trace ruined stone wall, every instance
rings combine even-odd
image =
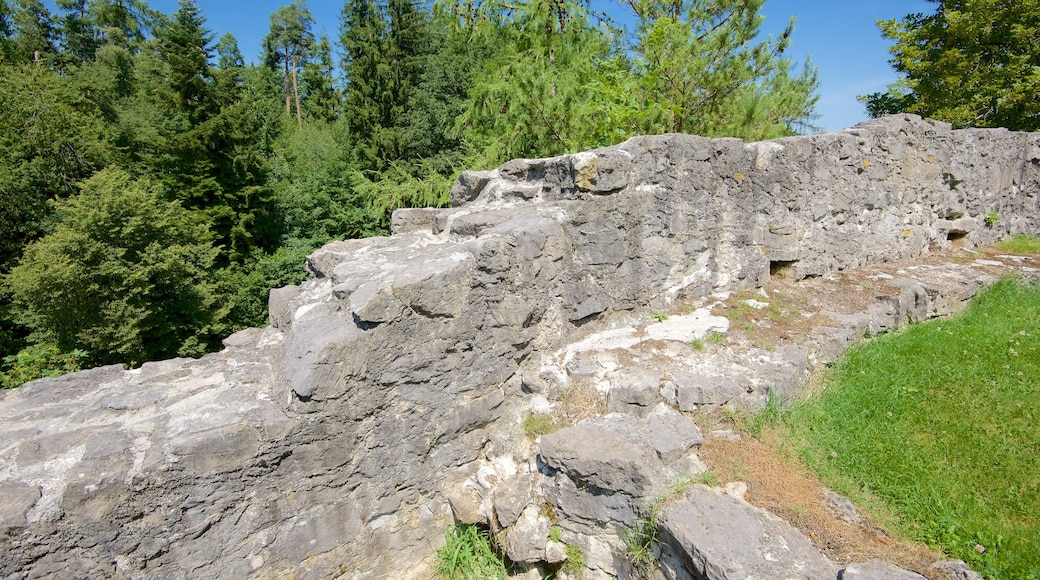
[[[1040,234],[1040,135],[995,130],[956,130],[907,115],[878,120],[841,132],[755,143],[677,135],[634,138],[618,146],[548,159],[512,161],[493,171],[464,174],[452,192],[453,209],[398,211],[392,237],[333,242],[308,258],[310,281],[271,292],[271,327],[240,332],[226,340],[226,350],[199,359],[164,361],[128,371],[111,366],[30,384],[0,397],[0,576],[123,577],[327,577],[424,577],[447,522],[468,517],[449,498],[480,464],[496,466],[484,478],[522,471],[530,446],[519,433],[518,418],[529,392],[545,389],[542,360],[560,346],[625,311],[661,307],[676,298],[759,284],[771,275],[816,276],[866,263],[916,256],[933,248],[989,244],[1010,233]]]

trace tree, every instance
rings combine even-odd
[[[88,10],[88,0],[56,0],[57,7],[64,12],[60,22],[60,34],[63,56],[69,65],[83,65],[94,58],[96,51],[100,45],[100,34]]]
[[[384,165],[380,160],[385,159],[383,142],[384,104],[388,96],[388,65],[384,58],[386,51],[384,41],[385,20],[379,5],[372,0],[347,0],[343,8],[340,41],[343,48],[343,59],[341,65],[346,77],[345,104],[348,113],[347,122],[351,132],[357,139],[357,155],[365,169],[378,170]]]
[[[55,52],[55,41],[56,35],[54,18],[40,0],[15,0],[15,6],[11,19],[14,31],[12,46],[12,60],[18,62],[39,62],[48,57],[52,57]]]
[[[311,47],[301,75],[301,89],[304,113],[310,118],[324,122],[331,123],[337,120],[341,112],[340,94],[334,85],[335,66],[332,57],[332,50],[327,35],[322,34],[317,41]]]
[[[515,8],[460,20],[477,23],[470,34],[486,35],[501,49],[483,66],[470,91],[470,100],[461,118],[459,127],[470,146],[487,154],[486,163],[492,164],[514,157],[544,156],[582,149],[598,143],[597,128],[606,124],[596,118],[609,114],[609,101],[596,88],[599,63],[611,57],[613,37],[603,28],[593,25],[586,2],[582,0],[524,0]]]
[[[633,52],[638,80],[633,90],[622,93],[633,97],[627,100],[622,117],[642,133],[684,132],[710,136],[734,136],[752,140],[766,139],[793,134],[801,129],[811,128],[818,84],[816,70],[807,61],[799,74],[793,74],[792,62],[784,57],[793,31],[793,17],[779,37],[756,42],[763,19],[760,12],[764,0],[628,0],[639,18],[638,40]]]
[[[80,194],[58,204],[60,220],[50,233],[27,247],[21,260],[4,282],[13,297],[15,320],[32,329],[36,343],[56,345],[61,352],[87,351],[93,364],[121,362],[135,364],[164,357],[201,354],[215,340],[204,331],[214,309],[206,274],[216,255],[207,227],[179,204],[163,200],[158,187],[148,180],[138,180],[119,169],[105,169],[84,183]]]
[[[1040,47],[1040,0],[928,0],[936,4],[935,13],[906,15],[901,21],[892,20],[879,22],[883,36],[893,41],[891,65],[904,79],[888,90],[860,97],[872,116],[897,112],[909,112],[953,123],[957,127],[1006,127],[1013,130],[1036,131],[1040,128]]]
[[[212,55],[209,45],[214,37],[204,26],[205,20],[194,0],[179,0],[179,7],[170,21],[164,24],[157,30],[158,50],[164,61],[168,64],[171,75],[170,84],[177,97],[176,108],[188,113],[191,124],[195,124],[207,116],[212,78],[209,62]]]
[[[215,48],[218,57],[217,70],[224,71],[234,69],[239,69],[245,66],[244,59],[240,50],[237,39],[230,33],[225,33],[219,39]]]
[[[280,63],[284,68],[285,106],[287,116],[292,117],[292,106],[294,102],[298,126],[302,126],[302,122],[298,70],[303,66],[307,51],[314,41],[311,27],[314,21],[303,0],[294,0],[292,4],[280,7],[271,17],[270,31],[264,40],[265,63],[272,68],[277,68]]]

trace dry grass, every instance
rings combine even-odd
[[[791,456],[792,451],[776,433],[767,428],[760,440],[748,437],[736,441],[719,438],[708,438],[699,454],[722,484],[738,481],[748,484],[747,500],[752,504],[772,512],[798,528],[825,554],[840,565],[880,558],[926,576],[930,565],[944,557],[922,545],[908,543],[889,536],[881,524],[868,518],[862,524],[851,524],[839,518],[826,504],[823,485]]]

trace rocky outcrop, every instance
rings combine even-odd
[[[582,549],[589,574],[626,574],[624,532],[679,471],[695,471],[699,431],[681,411],[761,396],[769,389],[795,389],[811,362],[832,357],[857,336],[949,310],[956,300],[918,281],[860,318],[839,318],[825,339],[775,352],[733,353],[726,365],[661,368],[631,354],[655,344],[667,349],[727,329],[728,321],[701,310],[654,328],[631,325],[634,316],[719,292],[758,286],[772,277],[815,278],[864,264],[917,256],[932,249],[987,244],[1010,232],[1040,233],[1040,136],[999,130],[954,130],[907,115],[878,120],[841,132],[756,143],[678,135],[635,138],[615,147],[549,159],[512,161],[493,171],[463,174],[452,191],[453,209],[397,211],[394,236],[331,243],[308,258],[309,281],[270,293],[271,327],[240,332],[225,341],[226,350],[195,360],[163,361],[127,371],[112,366],[30,384],[2,395],[0,413],[0,575],[7,577],[327,577],[425,577],[446,525],[455,519],[501,526],[513,558],[536,566],[557,563],[566,544]],[[612,415],[598,416],[533,443],[518,424],[534,403],[552,407],[583,380],[606,395]]]

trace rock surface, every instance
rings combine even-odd
[[[672,557],[665,560],[681,562],[682,569],[672,571],[675,578],[693,578],[707,580],[739,580],[796,579],[812,580],[837,577],[837,567],[818,551],[809,540],[791,525],[761,509],[702,485],[697,485],[685,493],[682,498],[666,505],[658,516],[662,544]]]
[[[872,121],[847,131],[757,143],[676,135],[635,138],[615,147],[549,159],[512,161],[493,171],[464,174],[451,192],[456,208],[397,212],[393,237],[333,242],[308,257],[309,281],[271,292],[269,328],[246,330],[225,340],[225,350],[196,360],[160,361],[129,371],[111,366],[33,383],[0,395],[0,577],[186,578],[190,577],[425,578],[446,526],[456,518],[505,527],[519,559],[559,559],[560,543],[581,550],[591,577],[627,575],[624,533],[679,473],[696,472],[699,431],[679,412],[731,402],[760,402],[768,392],[793,393],[812,365],[832,360],[853,340],[919,319],[954,312],[987,278],[1018,265],[971,264],[888,274],[899,292],[882,294],[864,310],[825,312],[829,326],[800,341],[690,355],[691,342],[737,331],[710,309],[727,293],[760,286],[771,279],[824,279],[860,266],[916,257],[936,249],[983,246],[1011,233],[1040,233],[1040,135],[999,130],[953,130],[947,125],[901,116]],[[535,394],[565,410],[582,384],[604,398],[613,415],[585,409],[586,421],[533,443],[518,427]],[[695,311],[648,325],[649,315],[679,301],[701,301]],[[673,537],[690,530],[682,502],[672,509]],[[557,518],[562,542],[543,540],[551,514]],[[1002,219],[986,226],[990,212]]]

